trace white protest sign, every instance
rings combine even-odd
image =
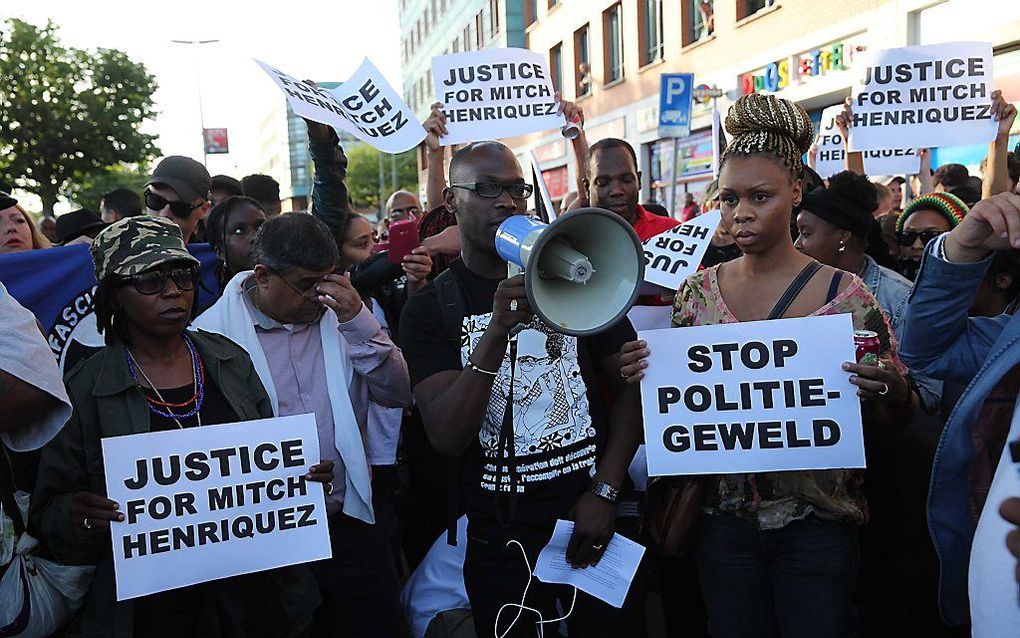
[[[304,480],[309,468],[320,461],[315,417],[310,414],[237,423],[106,438],[102,442],[108,498],[118,502],[126,520],[110,523],[118,601],[226,577],[328,558],[331,552],[322,485]]]
[[[425,138],[425,131],[398,93],[394,90],[370,60],[366,58],[349,79],[333,90],[312,87],[263,62],[255,60],[285,94],[294,112],[303,117],[347,132],[383,152],[399,153],[415,147]]]
[[[646,341],[651,352],[641,388],[648,472],[650,476],[747,473],[811,469],[862,468],[865,464],[860,401],[841,363],[856,360],[851,315],[839,315],[723,324],[641,332],[639,338]]]
[[[993,89],[992,48],[989,42],[958,42],[873,51],[861,68],[862,77],[853,84],[852,94],[854,123],[850,130],[850,150],[865,150],[897,148],[926,148],[990,142],[995,136],[996,124],[991,110]]]
[[[435,94],[444,107],[448,134],[440,138],[443,145],[459,144],[488,139],[498,139],[560,127],[566,123],[565,116],[557,114],[558,107],[544,55],[521,48],[502,48],[437,56],[432,61]]]
[[[820,130],[816,142],[816,157],[814,169],[821,177],[826,179],[840,172],[847,170],[846,161],[846,152],[842,136],[834,121],[835,117],[844,110],[842,104],[826,108],[822,113]],[[912,175],[918,172],[920,165],[920,158],[914,148],[908,149],[887,149],[863,151],[864,170],[867,175]]]
[[[672,290],[677,290],[682,282],[692,273],[698,269],[721,218],[719,210],[713,210],[650,238],[644,241],[642,246],[645,257],[645,281]]]

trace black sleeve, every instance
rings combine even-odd
[[[599,366],[604,358],[619,352],[623,344],[637,339],[636,333],[629,319],[625,315],[619,322],[608,329],[591,337],[592,351],[596,359],[595,364]]]
[[[459,339],[445,334],[442,328],[442,319],[438,303],[438,297],[434,284],[430,284],[407,300],[401,313],[400,324],[401,349],[409,369],[412,388],[425,379],[439,372],[462,369]]]

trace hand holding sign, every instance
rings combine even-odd
[[[1001,91],[997,90],[992,93],[993,101],[992,108],[993,118],[997,123],[997,128],[996,133],[998,137],[1008,136],[1017,115],[1017,108],[1011,103],[1006,101],[1003,97]]]
[[[446,127],[446,117],[443,111],[443,103],[437,102],[432,104],[430,115],[423,123],[423,127],[426,132],[425,142],[426,148],[429,152],[436,153],[440,152],[442,148],[441,138],[449,133]]]
[[[81,540],[85,540],[91,537],[107,533],[110,527],[110,521],[124,521],[124,515],[119,512],[119,504],[105,497],[89,492],[78,492],[73,495],[69,509],[70,525],[74,536]]]
[[[690,221],[670,229],[643,242],[643,249],[645,257],[645,281],[672,290],[677,290],[686,278],[698,269],[710,243],[712,236],[721,220],[721,213],[716,210],[694,218]]]

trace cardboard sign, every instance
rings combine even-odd
[[[239,423],[105,438],[102,442],[108,498],[118,502],[126,520],[110,523],[118,601],[226,577],[328,558],[331,552],[322,485],[304,480],[309,468],[320,460],[315,416],[309,414]]]
[[[345,82],[335,89],[314,88],[263,62],[255,60],[285,94],[295,113],[310,120],[332,126],[339,131],[345,131],[381,151],[388,153],[401,153],[418,145],[425,138],[426,132],[401,97],[389,84],[370,60],[365,58],[358,70]]]
[[[817,153],[814,169],[823,178],[828,178],[835,174],[846,170],[846,152],[842,136],[834,121],[835,117],[844,110],[841,104],[826,108],[822,113],[821,126],[816,142]],[[920,165],[920,158],[915,149],[888,149],[863,151],[864,170],[867,175],[913,175],[918,172]]]
[[[698,269],[721,218],[719,211],[715,210],[697,217],[686,223],[674,227],[643,242],[643,249],[645,256],[645,281],[675,291],[687,277]]]
[[[986,143],[995,137],[996,125],[992,112],[992,48],[989,42],[959,42],[881,50],[872,53],[868,62],[860,67],[861,76],[852,89],[854,122],[850,130],[850,150],[862,150],[901,148],[923,148]]]
[[[852,319],[849,314],[715,325],[640,332],[639,338],[647,341],[651,354],[641,388],[648,471],[649,476],[748,473],[814,469],[861,468],[865,466],[860,400],[841,363],[855,360]]]
[[[448,134],[440,138],[443,145],[461,144],[481,140],[498,139],[561,127],[566,123],[565,117],[557,114],[558,107],[544,55],[521,48],[503,48],[436,56],[432,61],[435,94],[444,107]]]

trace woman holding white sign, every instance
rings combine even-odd
[[[273,417],[271,403],[246,352],[222,336],[186,329],[193,317],[199,262],[187,251],[178,226],[160,217],[129,217],[103,230],[91,246],[99,288],[95,296],[97,326],[107,345],[68,374],[65,380],[74,412],[58,436],[43,449],[31,509],[31,524],[60,563],[97,566],[76,628],[82,635],[127,636],[290,636],[307,627],[319,598],[313,577],[305,566],[297,566],[198,584],[117,603],[109,524],[126,520],[121,505],[105,497],[106,489],[101,439],[120,435],[181,429]],[[333,475],[331,462],[312,466],[306,479],[328,484]]]
[[[736,474],[695,479],[705,492],[694,549],[708,610],[710,630],[714,638],[781,635],[785,637],[848,636],[857,565],[857,526],[866,520],[866,507],[861,489],[862,473],[856,469]],[[732,140],[723,155],[719,184],[723,220],[744,256],[694,274],[682,285],[675,300],[672,325],[676,327],[850,313],[857,329],[871,328],[880,334],[882,365],[843,364],[863,400],[893,395],[904,402],[910,389],[905,383],[896,383],[889,367],[905,371],[895,357],[895,341],[874,297],[857,276],[818,263],[795,248],[789,231],[792,212],[802,199],[802,158],[813,138],[811,122],[802,108],[772,95],[745,95],[730,110],[725,123]],[[627,343],[621,350],[621,374],[631,382],[640,382],[650,353],[643,341]],[[670,521],[670,515],[652,510],[648,515],[654,524],[682,527],[687,521]],[[665,479],[659,489],[683,491],[674,479]]]

